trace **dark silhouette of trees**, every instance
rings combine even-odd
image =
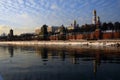
[[[32,38],[34,35],[35,34],[25,33],[23,34],[22,34],[18,37],[19,39],[24,41],[25,40],[32,40]],[[17,36],[16,35],[16,37],[17,37]]]
[[[60,28],[60,34],[66,34],[66,29],[63,24]]]
[[[120,23],[118,22],[113,23],[111,22],[108,23],[104,22],[101,27],[102,32],[103,31],[112,30],[119,31],[120,29]]]
[[[60,32],[59,30],[60,35],[58,37],[59,40],[65,40],[66,38],[66,31],[67,31],[65,27],[64,26],[63,24],[60,28]]]
[[[89,33],[95,31],[96,27],[95,25],[89,24],[84,24],[86,25],[82,25],[79,29],[79,32],[82,33]]]
[[[41,30],[40,34],[43,35],[47,35],[48,34],[47,29],[48,26],[47,25],[43,25],[41,28]]]
[[[119,22],[115,22],[114,25],[114,29],[115,31],[119,31],[120,29],[120,23]]]
[[[47,40],[48,38],[48,33],[47,28],[48,26],[46,24],[41,27],[41,31],[39,37],[41,40]]]
[[[113,30],[114,28],[113,23],[111,22],[109,22],[107,26],[108,31],[109,30]]]
[[[101,30],[105,31],[106,29],[107,31],[107,23],[105,21],[102,25]]]

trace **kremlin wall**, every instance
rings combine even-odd
[[[80,34],[72,35],[68,35],[64,36],[67,37],[64,39],[69,40],[77,40],[82,39],[93,40],[106,39],[120,39],[120,32],[102,32],[98,30],[99,31],[92,32],[94,33],[86,34]],[[61,40],[57,37],[59,36],[50,36],[49,39],[52,40]],[[62,36],[62,35],[61,34],[61,36]]]

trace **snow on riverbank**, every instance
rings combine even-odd
[[[95,47],[104,46],[109,46],[116,47],[120,47],[120,40],[94,40],[96,41],[92,40],[87,40],[89,41],[85,40],[82,40],[78,41],[5,41],[7,42],[3,41],[5,42],[0,42],[0,45],[55,45],[70,46],[97,46]]]

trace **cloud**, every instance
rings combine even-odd
[[[19,5],[20,4],[23,4],[24,2],[24,0],[18,0]]]
[[[0,35],[4,33],[7,34],[8,34],[10,29],[13,29],[14,33],[14,35],[18,35],[24,33],[34,33],[35,31],[34,30],[36,29],[32,28],[25,27],[19,28],[21,27],[17,28],[19,27],[12,27],[4,25],[0,25]]]
[[[4,33],[8,34],[8,33],[11,28],[9,26],[1,25],[0,26],[0,35]]]
[[[13,28],[14,32],[15,35],[19,35],[23,33],[34,33],[35,31],[35,29],[33,28],[24,27],[20,28]]]
[[[19,33],[25,30],[28,31],[28,30],[31,31],[37,26],[40,26],[44,24],[53,25],[60,25],[62,24],[67,25],[71,24],[75,18],[80,25],[81,25],[85,23],[91,23],[92,17],[92,10],[95,9],[97,10],[98,14],[102,18],[103,22],[104,20],[109,21],[109,19],[113,20],[117,20],[120,21],[120,17],[119,19],[120,13],[119,9],[120,7],[119,5],[120,1],[118,0],[108,0],[110,1],[104,0],[0,0],[0,24],[8,25],[12,27],[16,30],[21,29],[18,31]],[[23,28],[26,27],[25,29]],[[110,17],[112,18],[109,18]]]
[[[17,20],[21,23],[31,23],[33,19],[26,13],[21,13],[23,14],[17,14],[16,13],[15,18],[12,19]]]
[[[52,4],[51,7],[51,9],[56,10],[60,8],[56,5],[56,4]]]

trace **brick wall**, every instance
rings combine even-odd
[[[102,38],[103,39],[113,39],[113,33],[111,32],[107,33],[103,33]]]
[[[72,40],[78,39],[76,40],[83,39],[120,39],[120,32],[105,32],[95,31],[95,32],[87,34],[82,34],[70,35],[66,35],[66,40],[71,40],[74,39]],[[49,36],[50,40],[58,40],[58,36],[50,36],[50,38]]]

